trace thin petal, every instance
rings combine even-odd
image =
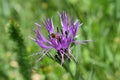
[[[68,49],[68,53],[72,58],[75,62],[77,62],[76,58],[73,56],[70,49]]]
[[[41,48],[48,49],[52,48],[52,46],[48,46],[46,45],[42,42],[38,40],[35,40],[35,41]]]
[[[61,46],[56,39],[51,38],[50,41],[51,42],[53,47],[57,50],[59,50]]]
[[[66,13],[67,12],[63,12],[61,15],[59,12],[58,16],[59,14],[61,24],[63,31],[63,33],[68,30],[68,17]]]
[[[47,38],[46,40],[45,38],[40,31],[36,30],[35,29],[36,36],[37,34],[37,39],[38,39],[44,42],[48,42]]]
[[[34,24],[39,28],[41,27],[41,25],[37,23]]]
[[[37,35],[37,39],[38,39],[44,42],[48,42],[48,40],[42,35],[41,30],[41,26],[37,23],[34,24],[39,28],[33,32],[37,33],[35,34]]]
[[[28,56],[30,57],[38,55],[44,52],[46,50],[44,49],[40,51],[32,54],[33,55]]]
[[[38,58],[35,62],[37,62],[41,60],[47,53],[49,50],[48,48],[43,54],[43,55]]]
[[[61,62],[61,66],[64,62],[64,52],[62,50],[60,53],[61,55],[61,59],[62,57]]]
[[[49,17],[47,20],[46,18],[45,25],[46,29],[51,33],[54,33],[54,27],[53,23],[52,18],[50,19]]]
[[[80,23],[77,19],[74,23],[74,19],[70,22],[72,23],[70,28],[70,32],[73,36],[74,37],[75,37],[79,27],[82,25]]]

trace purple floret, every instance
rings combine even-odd
[[[59,16],[62,30],[61,28],[61,30],[57,28],[57,32],[55,32],[53,23],[52,19],[49,18],[45,20],[44,25],[44,26],[48,32],[49,36],[48,34],[48,40],[42,35],[41,31],[41,27],[37,22],[36,25],[38,28],[39,29],[35,30],[36,36],[35,41],[39,46],[47,51],[48,51],[53,48],[56,49],[57,53],[58,51],[58,55],[60,55],[61,60],[61,64],[65,63],[64,62],[64,56],[67,56],[69,59],[72,55],[70,51],[69,47],[71,43],[77,43],[81,44],[83,44],[81,43],[85,41],[77,41],[77,42],[75,41],[75,37],[79,27],[81,26],[81,24],[78,20],[74,21],[74,19],[72,19],[70,20],[65,12],[61,13],[63,14],[59,14]],[[45,53],[44,54],[44,55],[48,53],[47,52]]]

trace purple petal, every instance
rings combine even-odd
[[[68,23],[69,25],[68,21],[68,17],[66,13],[67,12],[63,12],[62,14],[59,13],[60,20],[63,31],[63,33],[68,30]]]
[[[59,50],[61,46],[58,42],[57,39],[55,39],[51,38],[50,41],[51,42],[53,47],[57,50]]]
[[[71,40],[69,38],[63,37],[61,39],[61,44],[62,48],[66,49],[67,48],[68,48],[71,42]]]
[[[80,26],[80,23],[77,19],[76,22],[75,21],[72,25],[72,31],[74,38],[76,35],[77,31]]]
[[[42,34],[40,30],[42,29],[40,28],[41,26],[37,23],[34,24],[39,28],[33,32],[37,33],[36,34],[38,39],[44,42],[48,42],[47,38],[46,40],[45,38]]]
[[[83,24],[80,24],[80,23],[77,19],[75,23],[74,21],[75,33],[74,31],[74,36],[75,36],[78,30],[78,28]]]
[[[45,26],[48,31],[48,32],[53,33],[54,33],[54,27],[52,19],[48,18],[47,20],[46,18],[45,25]]]
[[[42,42],[38,40],[35,40],[35,41],[40,47],[45,49],[49,49],[54,48],[52,46],[48,46],[46,45]]]
[[[36,23],[35,25],[38,27],[38,30],[33,31],[36,33],[36,38],[41,41],[44,42],[45,42],[51,45],[51,42],[46,39],[42,34],[40,30],[41,30],[41,29],[40,25]]]
[[[37,36],[35,37],[43,42],[48,42],[47,38],[46,40],[45,38],[40,31],[36,30],[35,31],[36,35]]]

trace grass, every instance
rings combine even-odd
[[[120,80],[120,67],[119,69],[120,63],[120,10],[119,5],[120,1],[118,0],[1,0],[0,3],[0,57],[0,80],[25,80],[25,78],[20,70],[20,66],[18,59],[18,55],[19,57],[18,51],[15,50],[21,47],[17,46],[16,46],[15,42],[10,38],[9,27],[10,21],[13,19],[19,25],[20,33],[21,34],[23,39],[24,39],[24,44],[26,47],[26,53],[25,59],[26,57],[29,61],[31,70],[32,80],[35,80],[34,77],[40,78],[40,80],[70,80],[71,78],[69,74],[58,64],[57,63],[46,56],[40,62],[36,63],[33,62],[40,56],[28,57],[28,56],[41,50],[37,44],[31,40],[28,36],[34,36],[33,29],[34,31],[35,27],[34,23],[37,22],[41,23],[40,19],[44,18],[45,17],[53,17],[54,24],[59,27],[59,20],[57,14],[57,12],[62,12],[63,10],[67,12],[71,17],[74,16],[82,22],[83,24],[78,33],[78,40],[81,40],[90,39],[94,41],[85,45],[76,45],[73,50],[74,55],[79,59],[80,63],[80,67],[81,73],[84,79],[87,80]],[[74,63],[71,63],[71,70],[74,74]],[[44,35],[48,35],[45,32]],[[27,69],[23,69],[23,73],[25,70]],[[52,55],[53,51],[51,51]]]

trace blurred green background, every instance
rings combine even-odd
[[[57,13],[58,12],[66,11],[68,15],[72,18],[72,16],[75,16],[75,18],[79,19],[83,24],[81,28],[79,30],[77,39],[80,40],[85,40],[89,39],[94,41],[89,43],[85,45],[78,45],[72,50],[77,59],[79,60],[81,64],[80,65],[81,73],[84,79],[87,80],[120,80],[120,5],[120,0],[0,0],[0,80],[72,80],[70,74],[65,71],[60,65],[46,56],[40,61],[38,63],[34,63],[34,62],[39,56],[39,55],[32,57],[28,57],[34,53],[38,52],[41,50],[39,46],[33,41],[29,38],[29,36],[34,37],[34,32],[32,31],[36,28],[35,27],[34,23],[37,22],[41,23],[41,19],[45,17],[52,17],[53,15],[53,19],[55,26],[59,26],[59,19]],[[73,74],[74,72],[74,64],[72,61],[70,67]],[[52,50],[51,53],[52,55]]]

